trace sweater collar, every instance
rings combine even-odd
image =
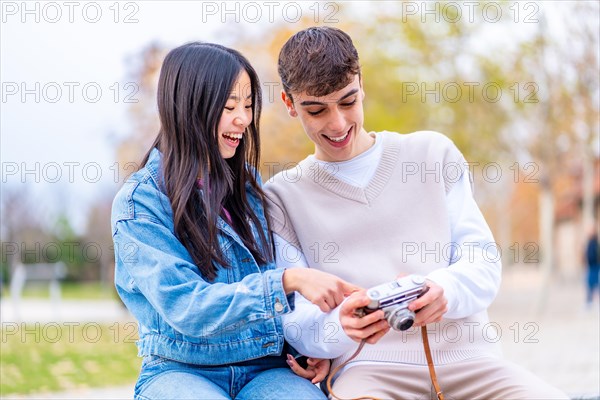
[[[382,139],[383,151],[377,168],[374,175],[365,188],[356,187],[337,178],[313,158],[308,158],[304,160],[299,164],[302,171],[307,171],[307,175],[309,179],[330,191],[342,197],[362,203],[368,204],[379,195],[389,180],[391,176],[395,166],[399,159],[400,145],[397,141],[388,140],[387,135],[393,134],[388,132],[380,132],[380,138]]]

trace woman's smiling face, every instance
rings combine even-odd
[[[218,133],[219,149],[223,158],[227,159],[234,156],[237,148],[245,133],[247,126],[251,123],[253,118],[252,99],[252,89],[250,77],[246,71],[243,69],[234,84],[219,121],[218,128]]]

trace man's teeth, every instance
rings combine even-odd
[[[328,138],[329,139],[334,142],[341,142],[347,138],[349,132],[346,133],[346,134],[340,137],[335,138],[327,136]]]
[[[223,134],[223,136],[224,136],[231,139],[242,139],[243,134],[241,133],[231,133],[228,132]]]

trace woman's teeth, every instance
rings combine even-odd
[[[234,140],[238,140],[242,139],[243,135],[242,133],[223,133],[223,136],[230,139]]]

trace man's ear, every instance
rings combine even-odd
[[[281,98],[286,107],[288,111],[288,114],[292,117],[297,117],[297,113],[294,107],[293,101],[292,101],[291,97],[286,94],[285,90],[281,90]]]

